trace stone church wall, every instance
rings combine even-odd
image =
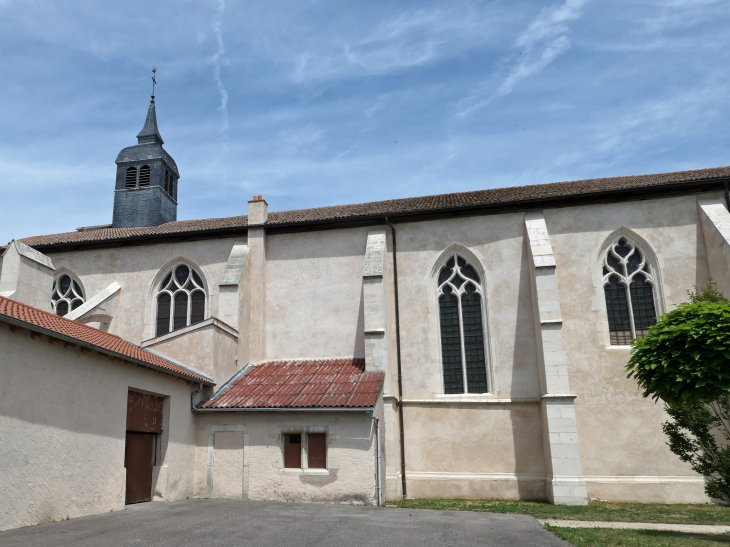
[[[686,291],[705,284],[708,278],[707,252],[716,252],[721,249],[706,249],[698,215],[697,196],[680,197],[612,204],[545,210],[545,217],[554,249],[562,301],[565,340],[571,389],[577,396],[575,403],[582,463],[589,497],[647,502],[708,502],[703,492],[703,480],[669,451],[660,425],[667,419],[662,404],[642,398],[635,381],[627,378],[624,368],[630,354],[629,346],[611,346],[608,337],[608,327],[598,254],[606,240],[619,229],[656,256],[662,282],[663,301],[657,302],[660,314],[687,300]]]
[[[362,274],[367,228],[266,236],[266,360],[335,357],[365,357],[363,325]],[[252,291],[258,286],[252,279]]]
[[[198,268],[206,285],[207,303],[206,317],[215,316],[218,309],[218,284],[233,246],[233,239],[189,242],[166,244],[142,245],[133,247],[57,253],[51,255],[57,269],[66,268],[76,274],[81,280],[88,298],[103,290],[115,281],[121,285],[115,314],[108,331],[136,344],[155,336],[155,316],[154,295],[157,284],[178,259],[184,259],[191,265]]]

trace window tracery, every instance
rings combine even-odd
[[[156,299],[157,303],[156,337],[200,322],[205,319],[205,308],[206,296],[203,282],[199,274],[187,264],[178,264],[169,271],[159,286]]]
[[[60,316],[65,316],[71,310],[75,310],[85,302],[84,294],[79,283],[68,274],[64,273],[54,280],[52,290],[52,308],[55,313]]]
[[[486,393],[489,389],[487,377],[482,301],[483,295],[479,276],[474,268],[461,256],[453,254],[439,271],[438,280],[438,295],[444,389],[446,394],[473,393]]]
[[[629,345],[632,339],[645,336],[650,326],[656,325],[656,316],[655,293],[656,283],[654,275],[645,255],[634,242],[625,236],[620,236],[610,245],[603,258],[603,282],[608,318],[611,345]]]

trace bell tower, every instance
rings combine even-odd
[[[163,148],[164,143],[157,126],[154,89],[156,69],[153,69],[153,92],[144,126],[137,136],[138,144],[122,149],[116,160],[117,169],[112,227],[117,228],[154,226],[177,220],[177,202],[179,174],[175,161]]]

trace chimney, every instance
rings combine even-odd
[[[253,196],[253,200],[248,202],[248,226],[265,224],[268,216],[268,205],[261,195]]]
[[[9,243],[3,255],[0,270],[0,295],[37,308],[51,313],[51,298],[53,279],[55,269],[49,257],[21,242],[14,240]]]

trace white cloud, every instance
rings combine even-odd
[[[571,47],[571,42],[568,36],[570,29],[569,24],[581,18],[586,0],[566,0],[563,4],[543,8],[539,14],[520,35],[514,45],[519,51],[513,56],[514,60],[507,63],[508,69],[499,86],[494,90],[494,77],[482,83],[468,96],[457,105],[457,118],[464,118],[469,114],[490,104],[495,98],[510,94],[519,83],[541,71]]]
[[[226,135],[229,127],[228,106],[229,95],[221,79],[221,65],[224,61],[223,57],[226,51],[222,35],[223,14],[225,10],[225,0],[219,0],[217,10],[212,23],[213,31],[215,35],[217,47],[217,51],[211,56],[210,60],[213,66],[214,76],[217,88],[220,94],[220,109],[222,120],[222,132]]]

